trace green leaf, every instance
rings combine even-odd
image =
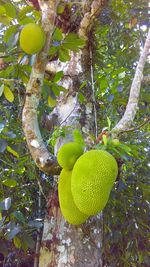
[[[4,130],[5,124],[5,122],[0,122],[0,133]],[[0,141],[1,141],[1,140],[0,139]]]
[[[4,89],[4,85],[3,83],[0,87],[0,98],[2,96]]]
[[[49,107],[53,108],[54,107],[56,106],[56,98],[54,98],[49,95],[47,100],[48,102]]]
[[[53,84],[52,85],[52,92],[53,92],[55,96],[59,96],[59,95],[61,91],[67,91],[65,90],[67,89],[62,86],[59,85],[55,83]]]
[[[14,18],[16,17],[16,10],[13,4],[9,2],[10,3],[6,3],[4,6],[6,11],[6,13],[9,17]]]
[[[19,221],[23,223],[27,222],[26,221],[24,216],[22,212],[20,211],[16,211],[12,213],[15,218]]]
[[[13,102],[14,100],[14,95],[8,86],[4,85],[4,95],[6,99],[10,102]]]
[[[69,33],[64,40],[62,44],[62,47],[66,49],[69,49],[73,51],[77,51],[81,48],[84,47],[85,43],[85,41],[83,39],[79,38],[79,36],[77,34],[73,33]]]
[[[62,5],[59,5],[57,9],[57,14],[62,14],[64,12],[64,8],[66,8]]]
[[[63,76],[64,72],[63,74],[63,71],[60,71],[56,73],[54,77],[53,82],[57,83],[58,82],[60,81]]]
[[[11,198],[9,197],[7,198],[6,198],[1,202],[0,203],[0,209],[4,210],[8,210],[10,208],[11,204]]]
[[[52,92],[53,92],[55,96],[59,96],[60,92],[60,90],[59,85],[58,85],[54,83],[52,86]]]
[[[4,6],[0,6],[0,16],[5,14],[6,12],[5,7]]]
[[[0,43],[0,53],[3,52],[5,52],[5,48],[6,49],[4,44]]]
[[[108,82],[107,78],[104,78],[100,80],[100,89],[103,90],[107,88],[108,86]]]
[[[108,116],[107,118],[108,128],[110,132],[111,122],[109,118]]]
[[[1,23],[7,26],[10,24],[11,19],[5,15],[0,15],[0,23]]]
[[[9,146],[7,146],[7,151],[9,152],[17,158],[19,158],[19,154],[13,149]]]
[[[13,242],[16,248],[21,248],[21,240],[16,236],[13,238]]]
[[[11,38],[11,36],[15,34],[18,30],[18,26],[17,25],[13,25],[11,26],[5,31],[4,36],[4,42],[8,43],[10,38]]]
[[[83,81],[79,88],[80,89],[81,89],[87,85],[87,81]]]
[[[18,224],[16,227],[15,225],[11,231],[10,228],[7,234],[8,241],[9,240],[10,240],[14,238],[17,234],[21,232],[21,228]]]
[[[35,241],[33,240],[32,236],[27,233],[25,233],[22,237],[23,244],[22,245],[24,249],[28,248],[28,247],[32,249],[34,249],[35,245]]]
[[[49,54],[50,56],[54,55],[58,52],[59,48],[60,47],[52,46],[51,46],[49,50]]]
[[[102,136],[102,139],[105,146],[107,145],[107,141],[108,141],[107,137],[104,133]]]
[[[70,59],[69,51],[65,49],[61,49],[63,48],[59,49],[59,57],[60,61],[65,62],[69,61]]]
[[[62,41],[63,37],[63,36],[62,32],[60,28],[56,28],[53,35],[52,39],[55,41]]]
[[[26,17],[21,20],[19,22],[20,25],[25,25],[29,23],[35,23],[34,18],[28,17]]]
[[[79,93],[78,94],[78,99],[81,104],[84,103],[85,99],[85,97],[81,92]]]
[[[27,7],[22,8],[19,13],[18,16],[19,23],[20,21],[21,20],[26,17],[26,14],[31,12],[32,10],[33,12],[33,7],[29,6],[25,6]]]
[[[2,181],[3,185],[4,185],[11,188],[16,187],[17,183],[15,180],[11,179],[4,179],[6,180]]]

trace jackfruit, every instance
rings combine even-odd
[[[58,183],[58,193],[60,206],[62,214],[66,221],[67,221],[71,224],[77,225],[80,224],[84,223],[88,217],[88,216],[82,213],[76,206],[73,200],[72,194],[71,191],[71,177],[72,171],[67,170],[63,169],[61,172],[60,177]]]
[[[42,28],[38,25],[34,23],[29,23],[21,30],[20,37],[20,46],[24,52],[25,51],[28,54],[35,54],[39,52],[43,47],[45,43],[45,34]]]
[[[72,169],[76,161],[83,153],[83,147],[79,144],[74,142],[70,142],[65,144],[59,149],[57,156],[57,159],[60,166],[65,169],[70,170]]]
[[[72,173],[71,184],[71,189],[74,201],[79,210],[85,214],[89,216],[98,214],[105,206],[108,200],[111,189],[117,176],[118,170],[117,162],[113,156],[107,152],[103,150],[91,150],[82,155],[76,162],[73,169]]]

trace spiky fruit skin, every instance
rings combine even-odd
[[[71,179],[72,171],[67,170],[63,169],[61,172],[60,177],[58,183],[58,193],[60,206],[62,214],[66,221],[71,224],[78,225],[84,223],[88,217],[88,216],[82,213],[76,206],[73,200],[72,194],[71,191]]]
[[[45,34],[42,28],[38,25],[34,23],[29,23],[23,28],[20,34],[20,46],[24,52],[25,51],[28,54],[35,54],[39,52],[43,47],[45,43]]]
[[[117,162],[113,156],[107,152],[102,150],[91,150],[82,155],[76,162],[73,169],[72,173],[71,184],[71,189],[74,201],[79,210],[85,214],[89,215],[95,215],[99,213],[105,206],[108,200],[111,189],[117,176],[118,170]]]
[[[72,169],[76,161],[83,153],[83,147],[79,144],[74,142],[70,142],[65,144],[59,149],[57,156],[57,159],[60,166],[65,169],[70,170]]]

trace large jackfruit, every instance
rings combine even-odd
[[[88,217],[88,216],[82,213],[76,206],[73,200],[72,194],[71,191],[71,177],[72,171],[67,170],[63,169],[61,172],[60,177],[58,183],[58,192],[59,200],[61,211],[65,219],[71,224],[77,225],[80,224],[84,223]]]
[[[23,29],[21,30],[20,37],[20,45],[23,51],[24,51],[28,54],[35,54],[39,52],[43,47],[45,43],[45,34],[43,30],[40,25],[38,25],[34,23],[30,23],[26,25],[25,25]]]
[[[72,173],[71,184],[71,189],[74,201],[79,210],[85,214],[90,215],[95,215],[99,213],[105,206],[108,200],[111,189],[117,176],[118,170],[117,162],[112,155],[105,151],[101,150],[91,150],[82,155],[76,162],[73,169]]]
[[[74,142],[70,142],[65,144],[59,149],[57,156],[57,159],[60,166],[65,169],[70,170],[72,169],[76,161],[83,153],[83,147],[79,144]]]

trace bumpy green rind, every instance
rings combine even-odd
[[[61,172],[58,184],[58,193],[60,206],[62,214],[66,221],[71,224],[78,225],[84,223],[88,217],[88,216],[82,213],[76,206],[73,200],[72,194],[71,191],[71,179],[72,171],[70,171],[63,169]]]
[[[38,25],[34,23],[29,23],[21,30],[20,37],[20,46],[24,52],[25,51],[28,54],[35,54],[39,52],[43,47],[45,43],[45,34],[42,28]]]
[[[65,144],[59,149],[57,156],[57,159],[60,166],[65,169],[70,170],[72,169],[76,161],[83,153],[83,147],[79,144],[74,142],[70,142]]]
[[[85,214],[89,216],[98,214],[105,206],[108,200],[110,192],[116,179],[118,172],[118,168],[117,163],[115,159],[112,155],[105,151],[101,150],[91,150],[82,155],[76,162],[73,169],[72,173],[71,184],[71,189],[74,201],[79,210]]]

